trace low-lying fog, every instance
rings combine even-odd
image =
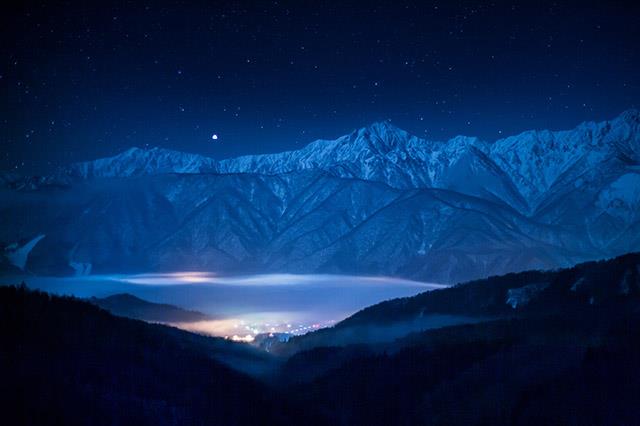
[[[101,275],[63,278],[55,277],[29,277],[25,279],[29,287],[57,294],[73,295],[82,298],[107,296],[119,293],[128,293],[151,302],[172,304],[186,309],[200,311],[213,317],[208,321],[174,324],[182,328],[214,335],[230,337],[240,340],[251,340],[254,335],[266,332],[277,332],[300,334],[335,323],[365,307],[388,299],[408,296],[444,286],[395,278],[383,277],[332,275],[307,275],[275,274],[221,277],[209,273],[195,272],[183,273],[122,275]]]

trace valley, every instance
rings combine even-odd
[[[617,258],[554,271],[527,271],[423,292],[415,296],[394,299],[370,306],[331,327],[257,347],[109,314],[88,300],[51,295],[23,286],[0,286],[0,337],[3,341],[0,390],[9,397],[1,399],[2,409],[17,423],[40,423],[50,416],[74,423],[200,424],[206,421],[216,424],[345,424],[356,425],[419,424],[525,424],[568,423],[631,424],[640,414],[638,369],[640,317],[640,254],[632,253]],[[429,318],[464,317],[461,323],[429,323]],[[149,275],[134,280],[162,280],[162,285],[172,287],[165,276]],[[179,275],[188,280],[203,280],[203,275]],[[384,339],[370,339],[381,336],[384,326],[389,332]],[[51,392],[64,386],[65,393]]]
[[[190,331],[242,341],[253,341],[258,334],[281,333],[286,336],[304,334],[317,329],[331,326],[365,307],[393,298],[409,296],[447,286],[386,277],[370,277],[327,275],[304,275],[286,274],[239,276],[219,276],[208,273],[183,272],[181,273],[117,275],[97,275],[82,277],[7,277],[4,282],[17,284],[24,280],[29,287],[55,294],[79,297],[84,299],[101,298],[124,293],[141,299],[127,311],[126,307],[131,305],[131,299],[116,298],[110,305],[102,301],[102,306],[113,312],[135,317],[136,312],[146,312],[142,308],[134,309],[142,302],[176,305],[184,310],[197,311],[201,317],[182,313],[182,320],[174,311],[158,310],[156,316],[140,317],[149,321],[169,324]]]

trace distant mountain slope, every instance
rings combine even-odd
[[[1,342],[0,384],[2,417],[7,424],[57,424],[74,425],[87,424],[102,425],[125,424],[158,425],[185,424],[189,425],[216,424],[222,425],[289,424],[308,421],[299,410],[287,404],[278,395],[252,379],[231,369],[215,359],[216,356],[229,357],[250,352],[250,348],[212,338],[194,335],[171,328],[113,316],[88,303],[74,299],[57,297],[21,288],[0,286],[0,336]],[[243,361],[249,368],[256,359],[245,357]],[[314,421],[321,421],[320,417],[314,415]]]
[[[335,177],[311,171],[277,176],[251,175],[165,175],[101,181],[89,184],[75,184],[64,190],[52,188],[26,192],[12,192],[10,197],[0,201],[0,216],[12,225],[0,229],[0,241],[22,241],[22,235],[38,234],[44,228],[48,234],[31,251],[25,269],[44,274],[75,273],[77,264],[90,265],[93,273],[131,271],[200,269],[229,273],[245,273],[253,271],[330,272],[396,275],[438,282],[453,282],[525,268],[547,268],[570,264],[609,253],[575,237],[575,233],[533,221],[513,211],[510,207],[454,192],[431,189],[400,191],[378,183]]]
[[[297,151],[216,161],[205,157],[160,149],[132,149],[114,157],[69,166],[53,176],[24,179],[11,174],[2,175],[0,195],[0,239],[7,255],[40,235],[46,235],[30,252],[23,269],[38,273],[68,273],[158,270],[201,268],[227,273],[255,271],[335,272],[397,275],[416,279],[450,283],[529,269],[565,267],[583,261],[612,257],[640,249],[640,111],[631,110],[610,121],[582,124],[570,131],[531,131],[490,143],[467,137],[457,137],[447,142],[432,142],[413,136],[387,122],[377,123],[332,141],[319,140]]]
[[[110,312],[115,315],[152,322],[169,323],[190,322],[203,321],[212,318],[200,312],[186,310],[173,305],[152,303],[129,294],[123,293],[100,298],[91,297],[88,301]]]

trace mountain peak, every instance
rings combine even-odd
[[[401,131],[403,130],[392,124],[391,120],[385,120],[381,121],[372,122],[370,125],[366,126],[366,128],[377,133],[383,133],[391,131],[392,132],[397,131]]]
[[[392,124],[389,119],[384,121],[374,122],[367,126],[357,130],[351,136],[352,140],[364,142],[366,146],[372,147],[381,152],[387,152],[405,144],[414,137],[404,130]]]
[[[619,120],[628,123],[639,124],[640,122],[640,110],[635,108],[631,108],[622,112],[615,120]]]
[[[390,120],[374,122],[367,126],[359,130],[359,132],[377,136],[381,138],[387,138],[396,136],[400,135],[404,136],[408,136],[408,133],[402,129],[392,124]]]

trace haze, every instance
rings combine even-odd
[[[302,334],[315,329],[332,325],[363,308],[392,298],[412,296],[424,291],[445,287],[441,285],[388,277],[311,274],[266,274],[235,276],[219,276],[204,272],[179,272],[127,275],[99,275],[84,277],[29,277],[29,287],[57,294],[74,296],[82,298],[103,297],[117,293],[129,293],[151,302],[172,304],[186,309],[199,311],[211,316],[213,320],[194,323],[173,324],[181,328],[212,335],[242,338],[268,332],[280,332],[290,334]]]

